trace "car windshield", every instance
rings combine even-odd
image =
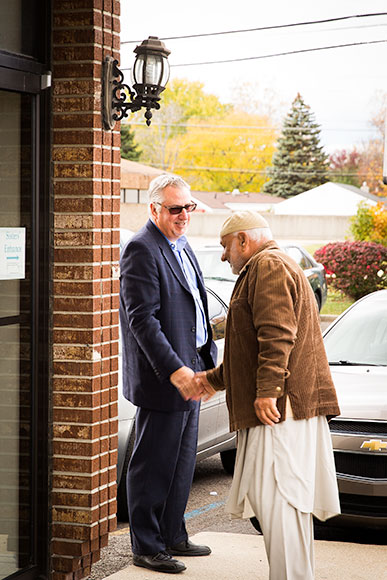
[[[329,363],[333,365],[348,365],[387,366],[387,293],[381,292],[380,294],[364,300],[355,305],[337,324],[330,329],[324,337],[324,341]]]
[[[204,278],[210,279],[235,281],[238,276],[232,273],[229,263],[221,261],[222,249],[217,247],[212,248],[200,249],[195,250],[195,253],[203,273]]]

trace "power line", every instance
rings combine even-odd
[[[268,131],[281,131],[284,127],[275,126],[271,127],[248,125],[220,125],[206,124],[174,123],[157,123],[153,122],[151,128],[166,127],[171,127],[195,129],[229,129],[231,130],[236,129],[245,130]],[[323,129],[323,131],[358,132],[362,131],[367,132],[375,131],[375,129],[371,127],[372,128],[331,128]],[[122,124],[124,125],[145,127],[144,123],[138,122],[128,122]],[[296,127],[287,127],[286,131],[300,131],[300,129]],[[321,127],[320,123],[318,127]],[[148,128],[146,132],[149,132]]]
[[[246,29],[224,31],[208,33],[204,33],[189,35],[166,37],[161,38],[160,40],[174,40],[194,38],[232,34],[251,32],[270,30],[289,28],[302,26],[306,26],[318,24],[322,24],[341,21],[352,19],[369,18],[376,16],[378,17],[387,15],[387,13],[377,13],[363,14],[340,17],[319,20],[285,24],[281,25],[273,25],[269,26]],[[135,41],[122,41],[121,44],[141,43],[143,40],[137,40]]]
[[[238,62],[270,58],[290,55],[327,50],[356,46],[386,43],[387,39],[381,40],[365,41],[349,43],[304,49],[289,51],[258,56],[237,58],[235,59],[227,59],[215,61],[208,61],[189,63],[171,64],[171,68],[176,67],[200,66],[204,65],[221,64]],[[126,71],[130,69],[122,69]]]
[[[327,50],[356,46],[378,44],[383,43],[387,43],[387,39],[381,39],[383,40],[365,41],[349,43],[304,49],[283,52],[257,56],[228,59],[213,61],[208,61],[188,63],[170,64],[171,68],[181,67],[196,66],[231,63],[254,60],[270,58],[290,55]],[[131,70],[131,67],[129,67],[120,69],[123,71]]]

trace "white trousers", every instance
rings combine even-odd
[[[269,580],[314,580],[314,571],[313,518],[311,513],[303,513],[291,505],[281,494],[275,482],[273,471],[271,476],[268,472],[262,479],[262,488],[258,489],[253,480],[247,495],[251,506],[260,524],[263,535],[270,571]]]
[[[238,432],[238,448],[234,476],[226,508],[232,517],[251,517],[255,515],[260,523],[264,538],[265,546],[270,568],[270,580],[314,580],[313,514],[323,520],[340,513],[337,485],[331,440],[329,430],[325,417],[316,417],[312,419],[297,421],[291,418],[273,427],[262,426]]]

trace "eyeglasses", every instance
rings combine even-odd
[[[168,210],[170,214],[174,215],[178,215],[179,214],[184,210],[185,210],[189,213],[193,212],[196,208],[197,204],[192,202],[192,203],[184,205],[185,206],[165,206],[161,203],[160,202],[156,202],[156,204],[161,206]]]

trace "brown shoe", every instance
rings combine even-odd
[[[133,554],[133,564],[136,566],[143,567],[154,571],[168,573],[179,573],[187,569],[183,562],[181,562],[171,557],[171,555],[163,551],[153,555],[141,555]]]

